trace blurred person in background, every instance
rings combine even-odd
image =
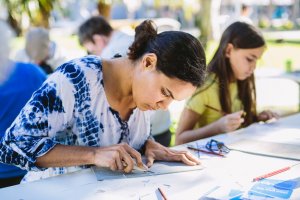
[[[9,44],[13,34],[10,28],[2,21],[0,21],[0,30],[1,34],[0,41],[1,45],[0,46],[0,138],[2,139],[4,135],[6,130],[17,116],[26,103],[30,98],[35,90],[37,90],[42,84],[46,78],[46,74],[37,66],[33,64],[16,62],[11,61],[9,58],[10,49]],[[0,163],[0,188],[5,187],[17,184],[19,184],[21,180],[26,173],[26,171],[14,166]]]
[[[39,65],[47,74],[51,74],[55,69],[65,61],[65,57],[60,50],[55,42],[50,40],[49,31],[44,28],[40,27],[36,27],[29,30],[26,35],[25,48],[17,52],[15,58],[16,61],[33,63]]]
[[[127,56],[128,47],[133,43],[134,37],[127,34],[118,30],[114,30],[105,18],[101,16],[94,16],[85,21],[83,24],[81,24],[78,30],[78,35],[80,44],[87,50],[88,54],[91,54],[99,56],[104,59],[110,59],[118,54],[122,56]]]
[[[240,15],[238,21],[244,22],[249,24],[253,25],[253,22],[251,18],[250,17],[252,12],[252,8],[249,6],[251,5],[243,4],[242,3],[241,8]]]

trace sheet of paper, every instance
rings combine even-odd
[[[300,143],[298,144],[290,144],[280,143],[274,142],[262,141],[258,139],[243,139],[241,140],[236,142],[232,144],[228,145],[230,149],[246,152],[252,153],[258,155],[262,155],[281,158],[285,158],[293,160],[299,160],[300,162],[300,153],[299,155],[300,149]]]
[[[183,172],[189,171],[200,170],[204,169],[203,165],[189,166],[183,163],[179,162],[163,162],[159,161],[161,162],[155,162],[151,168],[147,171],[134,170],[130,173],[125,173],[121,171],[112,171],[108,168],[106,168],[92,167],[93,170],[96,176],[98,181],[110,179],[114,179],[133,178],[150,176],[154,176],[163,174],[167,174]]]

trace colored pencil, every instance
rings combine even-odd
[[[158,189],[164,200],[168,200],[167,199],[166,195],[162,189],[158,187]]]
[[[223,154],[217,153],[212,151],[208,151],[201,149],[196,148],[189,146],[186,148],[193,150],[201,152],[208,154],[210,154],[218,156],[225,157]]]
[[[222,111],[218,109],[213,107],[206,104],[205,103],[205,107],[206,107],[219,113],[224,116],[225,115],[228,113]],[[241,116],[241,117],[245,117],[247,113],[246,113],[244,110]]]
[[[291,166],[285,167],[275,171],[273,171],[269,173],[253,178],[253,182],[268,178],[278,174],[286,171],[292,168],[292,167],[297,165],[300,164],[300,163],[296,163],[298,164],[295,164]]]
[[[206,104],[205,103],[205,107],[206,107],[219,113],[224,116],[224,115],[228,114],[218,109],[213,107]]]

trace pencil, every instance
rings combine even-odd
[[[208,151],[201,149],[196,148],[189,146],[186,148],[193,150],[201,152],[208,154],[210,154],[218,156],[225,157],[223,154],[217,153],[212,151]]]
[[[271,177],[278,174],[286,171],[292,168],[292,167],[297,165],[300,164],[300,163],[296,163],[298,164],[295,164],[291,166],[285,167],[280,169],[266,174],[253,178],[253,182],[261,180],[267,178]]]
[[[213,107],[206,104],[205,103],[205,107],[206,107],[215,111],[219,113],[224,116],[224,115],[228,114],[227,113],[218,109]],[[244,111],[243,110],[241,117],[245,117],[247,113]]]
[[[218,109],[213,107],[206,104],[205,103],[205,107],[206,107],[219,113],[222,115],[226,115],[226,113]]]
[[[162,189],[158,187],[158,189],[164,200],[167,200],[166,194],[164,193]]]

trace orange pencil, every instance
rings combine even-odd
[[[292,168],[292,167],[297,165],[300,164],[300,163],[296,163],[298,164],[295,164],[291,166],[285,167],[280,169],[266,174],[253,178],[252,182],[253,180],[253,182],[258,181],[263,179],[268,178],[270,177],[286,171]]]
[[[227,113],[218,109],[213,107],[206,104],[205,103],[205,107],[206,107],[219,113],[224,116],[224,115],[228,114]],[[246,113],[244,110],[241,116],[241,117],[245,117],[247,113]]]

